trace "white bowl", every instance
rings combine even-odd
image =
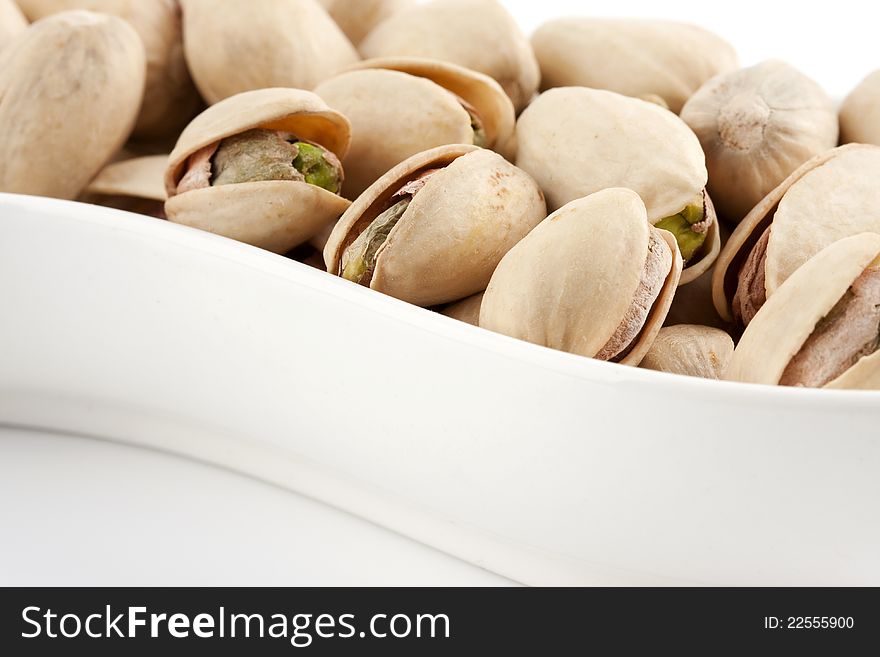
[[[123,440],[219,464],[312,496],[520,582],[531,584],[880,584],[880,394],[783,389],[693,380],[584,359],[502,337],[403,303],[270,253],[192,229],[117,211],[66,202],[0,194],[0,422]]]

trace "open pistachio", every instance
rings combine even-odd
[[[80,201],[105,206],[163,219],[165,218],[164,205],[166,198],[164,183],[164,176],[168,158],[167,154],[135,158],[112,163],[105,167],[88,186]]]
[[[869,75],[851,92],[842,105],[839,116],[842,143],[860,143],[880,145],[880,69]]]
[[[182,0],[186,58],[198,89],[210,104],[241,92],[274,87],[309,89],[359,60],[357,52],[339,28],[315,0],[260,0],[256,2],[226,2],[220,12],[216,0]]]
[[[396,13],[382,23],[365,38],[360,47],[361,53],[368,58],[408,56],[436,59],[453,63],[485,74],[497,80],[511,99],[517,111],[522,110],[537,91],[540,75],[538,65],[530,45],[513,18],[497,0],[434,0]]]
[[[478,327],[481,307],[484,294],[485,293],[481,292],[449,305],[442,309],[441,314]]]
[[[28,27],[28,23],[18,6],[14,0],[0,0],[0,52],[17,36],[25,31]]]
[[[783,62],[768,61],[757,65],[716,77],[705,84],[687,103],[681,113],[682,119],[696,132],[706,154],[709,177],[708,189],[722,217],[736,224],[792,172],[809,159],[836,146],[838,137],[838,124],[833,102],[817,83]]]
[[[365,36],[377,26],[392,15],[415,4],[415,0],[320,0],[321,3],[349,39],[353,45],[358,46]]]
[[[724,330],[698,325],[676,325],[661,328],[652,346],[641,363],[642,368],[707,379],[721,379],[734,352],[734,341]]]
[[[484,290],[500,258],[547,215],[543,195],[531,178],[494,152],[468,145],[450,145],[436,148],[413,156],[390,171],[362,194],[343,216],[332,232],[324,251],[328,271],[357,283],[417,305],[433,306],[457,300]]]
[[[75,199],[126,140],[134,124],[143,93],[145,64],[144,51],[139,38],[129,24],[117,17],[85,11],[71,11],[54,15],[35,23],[0,56],[0,191],[49,196],[67,199]]]
[[[654,96],[661,98],[673,112],[678,113],[689,97],[707,80],[716,75],[734,70],[739,62],[733,48],[717,35],[694,25],[669,21],[654,20],[565,18],[545,23],[533,35],[532,42],[542,73],[542,88],[577,86],[605,89],[634,97]]]
[[[310,239],[338,218],[350,204],[339,196],[344,179],[339,157],[345,154],[349,141],[350,127],[345,117],[327,107],[320,98],[309,92],[290,89],[264,89],[236,95],[214,105],[195,118],[184,131],[169,159],[164,181],[167,193],[166,212],[169,220],[213,232],[279,253],[284,253]]]
[[[719,257],[713,279],[713,299],[719,314],[726,320],[748,325],[756,313],[794,271],[829,244],[848,236],[864,232],[880,232],[880,208],[876,201],[876,182],[880,176],[880,146],[854,144],[834,149],[812,159],[798,169],[756,206],[737,227]]]
[[[757,313],[745,331],[732,359],[726,378],[736,381],[809,387],[880,389],[880,248],[880,234],[864,233],[842,239],[828,246],[810,259],[791,275]]]
[[[506,255],[497,268],[485,293],[479,318],[481,327],[548,347],[599,359],[637,366],[650,347],[666,316],[681,273],[682,263],[672,234],[650,226],[643,201],[631,190],[617,188],[604,190],[569,203],[546,219]]]
[[[518,148],[516,163],[535,178],[547,195],[548,207],[554,210],[571,201],[609,187],[625,187],[638,193],[644,201],[650,222],[674,232],[687,259],[687,267],[681,279],[682,284],[692,281],[711,266],[721,248],[714,208],[704,190],[708,176],[701,146],[691,130],[674,114],[653,104],[608,91],[571,87],[548,90],[532,103],[520,117],[516,129]]]

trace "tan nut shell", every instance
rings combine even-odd
[[[19,0],[22,9],[32,21],[58,12],[75,9],[84,9],[115,15],[128,21],[139,35],[145,47],[147,68],[144,98],[134,133],[136,137],[145,139],[177,134],[198,111],[201,101],[189,74],[183,52],[182,27],[178,0]]]
[[[0,56],[0,191],[74,199],[129,137],[141,102],[145,71],[144,51],[139,39],[128,23],[116,17],[83,11],[59,13],[35,23]]]
[[[531,178],[494,152],[468,145],[449,145],[418,154],[391,170],[359,197],[335,227],[323,253],[330,272],[337,273],[343,252],[364,226],[374,219],[392,196],[403,184],[422,171],[442,167],[416,195],[380,250],[370,288],[420,306],[431,306],[458,300],[484,290],[497,264],[509,250],[547,215],[543,195]]]
[[[726,376],[727,380],[774,385],[778,383],[792,358],[798,353],[821,319],[825,317],[868,266],[880,255],[880,234],[864,233],[845,238],[829,245],[795,272],[760,309],[746,329],[736,349]],[[880,389],[880,357],[876,353],[862,359],[852,368],[826,387],[850,387]]]
[[[164,180],[168,159],[167,155],[141,157],[115,162],[105,167],[95,178],[85,190],[87,194],[96,194],[110,196],[122,196],[161,201],[166,199]]]
[[[542,73],[542,89],[570,86],[581,86],[614,91],[631,97],[659,96],[673,112],[678,113],[689,97],[709,78],[738,68],[738,58],[733,48],[719,36],[694,25],[669,21],[653,20],[566,18],[545,23],[533,35],[532,42]]]
[[[880,69],[867,76],[850,94],[845,100],[841,108],[839,117],[841,134],[841,143],[860,143],[880,145]]]
[[[734,351],[734,341],[724,330],[698,325],[677,325],[661,328],[653,344],[641,363],[642,368],[687,376],[709,379],[721,379],[729,363]]]
[[[789,175],[807,160],[836,146],[838,138],[838,123],[833,101],[818,84],[789,65],[778,61],[769,61],[717,77],[705,84],[687,103],[681,113],[682,119],[696,132],[706,154],[709,177],[708,189],[722,217],[731,222],[737,223]]]
[[[18,6],[14,0],[0,0],[0,53],[16,37],[27,29],[28,23]]]
[[[165,186],[169,196],[165,206],[169,220],[219,234],[278,253],[285,253],[314,236],[343,213],[349,204],[344,198],[316,186],[297,181],[273,181],[237,184],[199,189],[175,195],[176,188],[183,174],[188,158],[202,148],[230,136],[256,128],[287,131],[300,138],[320,144],[342,158],[349,145],[350,127],[345,117],[329,108],[319,97],[310,92],[291,89],[265,89],[238,94],[210,107],[194,119],[184,131],[170,156],[165,176]]]
[[[322,5],[354,45],[358,46],[365,36],[378,25],[392,15],[415,4],[415,0],[320,0]]]
[[[673,251],[673,267],[631,351],[621,362],[637,366],[650,347],[666,316],[677,286],[682,264],[672,234],[654,228],[648,223],[644,205],[638,195],[630,190],[617,188],[604,190],[569,203],[546,219],[506,255],[496,270],[485,293],[479,324],[484,328],[541,345],[589,357],[595,356],[611,339],[631,305],[643,275],[651,231],[656,231]]]
[[[525,107],[537,91],[540,77],[539,68],[530,45],[513,18],[497,0],[434,0],[397,13],[381,24],[365,38],[360,47],[362,55],[367,58],[399,56],[412,56],[443,60],[481,72],[497,80],[511,99],[518,113]]]
[[[339,28],[315,0],[255,0],[224,2],[221,11],[216,0],[182,0],[184,15],[184,42],[187,61],[196,84],[205,99],[212,104],[237,93],[264,88],[279,87],[309,89],[359,60],[357,52]]]
[[[442,314],[444,315],[475,326],[479,326],[479,319],[482,301],[484,296],[482,292],[466,298],[458,302],[451,304],[442,310]]]
[[[765,291],[769,299],[783,282],[799,267],[829,244],[845,237],[864,232],[880,232],[880,206],[877,202],[877,182],[880,178],[880,146],[852,144],[828,151],[806,162],[757,205],[737,227],[719,256],[713,279],[713,300],[720,315],[727,321],[732,321],[731,302],[736,289],[739,271],[752,248],[768,227],[772,225],[765,268]]]
[[[350,150],[343,163],[346,175],[345,196],[353,200],[388,171],[408,158],[429,149],[448,144],[470,144],[473,140],[470,116],[453,95],[432,81],[396,71],[371,69],[346,72],[322,83],[315,90],[329,105],[346,116],[351,121],[353,137]]]

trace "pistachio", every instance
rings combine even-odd
[[[599,359],[637,365],[648,351],[669,309],[683,264],[671,234],[650,226],[644,204],[636,192],[614,187],[571,202],[547,218],[505,256],[497,268],[485,293],[480,314],[480,327],[556,349]]]
[[[542,73],[542,90],[558,87],[579,86],[608,90],[634,97],[659,97],[672,112],[678,113],[691,95],[705,82],[714,76],[734,70],[738,66],[736,52],[727,42],[711,32],[690,24],[656,20],[565,18],[545,23],[533,35],[532,42]]]
[[[450,62],[485,74],[495,79],[511,99],[517,113],[526,106],[537,91],[540,73],[532,48],[513,18],[497,0],[434,0],[396,13],[380,24],[365,38],[360,47],[361,52],[366,58],[391,57],[421,57]]]
[[[323,6],[353,44],[357,47],[367,34],[385,20],[394,14],[415,4],[415,0],[320,0]]]
[[[4,51],[0,58],[0,191],[48,196],[75,199],[126,140],[134,124],[142,98],[145,64],[143,47],[131,26],[117,17],[84,11],[72,11],[53,15],[34,24],[15,41],[15,47]]]
[[[734,341],[725,331],[710,327],[695,325],[676,325],[662,328],[652,346],[641,363],[642,368],[707,379],[721,379],[734,352]]]
[[[841,107],[839,117],[842,143],[860,143],[880,145],[880,69],[867,76],[848,96]]]
[[[453,145],[440,147],[415,155],[391,170],[361,195],[337,223],[326,245],[324,254],[328,272],[414,304],[428,307],[455,301],[484,290],[495,268],[505,253],[545,217],[546,210],[542,193],[530,177],[493,152],[468,145]]]
[[[763,305],[745,331],[732,359],[727,375],[728,380],[805,387],[880,389],[880,241],[880,234],[863,233],[844,238],[826,247],[795,271]]]
[[[710,227],[714,221],[714,217],[708,217],[705,208],[704,193],[697,201],[688,205],[681,211],[673,216],[662,219],[655,224],[656,227],[671,232],[675,237],[685,265],[698,253],[705,243]]]
[[[736,224],[790,174],[809,159],[837,145],[838,124],[833,102],[818,84],[787,64],[776,61],[768,62],[713,78],[695,93],[681,112],[682,119],[697,133],[706,155],[709,177],[708,189],[723,218]]]
[[[479,326],[479,319],[481,306],[484,295],[485,294],[481,292],[449,305],[442,309],[442,314],[451,318],[464,322],[473,326]]]
[[[88,186],[80,200],[84,202],[96,204],[164,219],[164,204],[166,197],[163,179],[168,158],[167,154],[128,159],[112,163],[105,167]]]
[[[0,52],[16,37],[26,31],[28,23],[18,6],[14,0],[0,0]]]
[[[274,87],[309,89],[359,60],[357,52],[339,28],[315,0],[262,0],[258,2],[229,2],[218,12],[216,0],[182,0],[186,58],[198,89],[210,104],[241,92]]]

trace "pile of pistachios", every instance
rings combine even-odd
[[[699,377],[787,386],[880,389],[880,70],[871,75],[839,107],[818,84],[789,64],[772,60],[741,69],[735,50],[719,36],[690,24],[653,20],[566,18],[547,22],[528,39],[500,0],[0,0],[0,192],[40,195],[115,207],[222,235],[305,263],[364,287],[508,336],[594,359]]]

